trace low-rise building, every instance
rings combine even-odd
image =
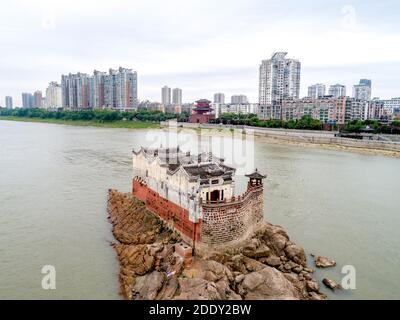
[[[319,120],[323,123],[332,124],[345,124],[345,119],[346,97],[339,98],[325,97],[319,99],[307,98],[292,100],[287,100],[283,101],[282,105],[281,118],[283,121],[298,120],[305,116],[309,116],[315,119]]]
[[[211,105],[215,111],[216,117],[218,118],[222,114],[226,113],[243,114],[258,114],[259,110],[259,104],[246,103],[244,104],[219,104],[215,103]]]
[[[191,103],[186,103],[182,104],[181,108],[181,112],[184,113],[185,113],[190,115],[195,106],[195,104]]]
[[[377,98],[369,102],[368,109],[368,113],[367,118],[376,120],[389,121],[393,119],[395,113],[395,109],[393,107],[389,106],[386,105],[384,100],[381,100]]]
[[[347,98],[346,101],[346,106],[345,123],[347,123],[354,120],[359,120],[363,121],[368,119],[368,112],[369,102],[365,100],[358,99],[352,98]]]
[[[259,119],[264,120],[281,120],[281,113],[282,107],[280,103],[275,103],[277,104],[269,104],[265,105],[259,104],[257,114]]]
[[[152,102],[148,100],[144,101],[143,101],[138,104],[138,108],[139,112],[141,110],[158,111],[162,111],[162,108],[161,103],[157,102]]]
[[[390,109],[394,111],[396,109],[400,109],[400,97],[396,98],[394,98],[386,100],[383,100],[383,101],[385,108]]]

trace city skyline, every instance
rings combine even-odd
[[[0,100],[2,104],[6,96],[13,96],[15,106],[21,105],[21,92],[44,91],[50,81],[60,82],[60,75],[75,71],[88,72],[96,68],[106,71],[109,65],[126,65],[138,71],[139,99],[159,100],[159,88],[166,82],[173,88],[178,86],[185,91],[184,102],[206,97],[211,98],[215,92],[224,92],[228,97],[239,92],[249,97],[250,102],[258,101],[258,64],[276,51],[289,51],[289,58],[299,59],[302,63],[302,76],[300,97],[306,96],[308,86],[317,83],[331,84],[340,83],[346,85],[349,94],[358,80],[365,78],[374,80],[372,95],[387,99],[400,95],[397,89],[400,82],[400,59],[396,54],[399,43],[398,22],[390,8],[399,5],[393,1],[354,1],[351,6],[345,1],[333,1],[328,4],[313,4],[309,1],[281,3],[277,1],[236,1],[238,5],[232,7],[226,0],[216,3],[195,1],[188,4],[181,1],[173,1],[169,5],[157,0],[157,6],[138,5],[137,1],[117,1],[114,5],[96,2],[97,12],[92,11],[93,1],[85,1],[78,12],[64,0],[56,4],[45,0],[34,4],[27,1],[13,1],[5,7],[1,23],[0,40],[5,48],[0,66]],[[329,51],[319,43],[328,43],[331,39],[341,39],[341,46],[331,46]],[[187,22],[202,15],[208,16],[207,24],[191,24]],[[90,35],[97,46],[86,46],[87,37],[80,37],[83,31]],[[222,10],[230,24],[226,25],[217,17]],[[22,9],[25,13],[24,20],[12,18],[18,16]],[[372,46],[366,51],[366,43],[377,43],[381,46]],[[178,16],[172,20],[167,17],[173,11]],[[133,17],[127,22],[121,22],[125,16]],[[248,50],[235,50],[238,44]],[[391,50],[379,49],[390,45]],[[181,7],[178,14],[174,8]],[[377,15],[382,19],[372,19]],[[158,23],[154,26],[154,17]]]

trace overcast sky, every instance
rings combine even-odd
[[[348,86],[348,90],[362,78],[370,78],[373,82],[373,96],[384,98],[400,96],[400,5],[398,0],[329,0],[324,1],[294,0],[157,0],[50,0],[1,0],[0,5],[0,46],[1,50],[0,69],[0,105],[4,105],[4,96],[11,95],[14,99],[14,105],[20,105],[21,92],[44,91],[49,81],[60,81],[62,73],[79,72],[91,73],[95,69],[104,71],[121,66],[137,70],[139,78],[139,99],[160,100],[161,87],[165,85],[183,88],[184,101],[192,101],[199,98],[211,98],[214,92],[224,92],[228,97],[233,94],[246,94],[252,102],[258,102],[258,68],[261,60],[269,58],[274,51],[285,51],[302,62],[302,96],[307,95],[307,86],[319,82],[327,84],[342,83]]]

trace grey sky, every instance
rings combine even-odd
[[[60,81],[61,74],[79,71],[89,73],[96,69],[105,71],[122,66],[136,70],[139,75],[139,99],[160,100],[161,86],[181,87],[184,91],[184,101],[191,101],[203,97],[211,98],[214,92],[225,92],[227,96],[234,94],[247,94],[252,102],[258,100],[258,68],[262,59],[269,58],[273,51],[288,51],[290,56],[300,59],[302,63],[302,95],[306,95],[307,85],[319,82],[330,84],[339,82],[347,85],[350,93],[352,85],[362,78],[371,78],[373,82],[373,95],[385,98],[400,96],[400,3],[394,0],[372,1],[331,0],[327,1],[289,0],[221,0],[215,1],[195,0],[115,0],[111,1],[93,0],[65,0],[51,1],[1,0],[0,37],[1,48],[0,71],[0,105],[4,105],[4,96],[13,95],[15,105],[20,105],[22,92],[44,91],[49,81]]]

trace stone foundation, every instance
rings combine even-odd
[[[311,278],[312,270],[307,267],[304,250],[290,241],[289,237],[283,228],[262,222],[254,228],[247,238],[239,245],[224,246],[223,250],[211,252],[210,249],[205,256],[198,255],[190,258],[190,248],[179,244],[183,242],[180,236],[171,230],[155,215],[147,209],[143,202],[130,194],[125,194],[110,190],[108,198],[108,211],[113,228],[113,233],[116,241],[114,245],[120,264],[121,293],[129,300],[170,300],[174,299],[201,300],[230,300],[295,299],[318,300],[327,298],[319,290],[319,284]],[[193,260],[186,265],[184,258]]]
[[[253,187],[249,185],[247,191],[242,195],[222,202],[212,203],[210,202],[202,204],[203,219],[196,223],[190,221],[188,211],[174,203],[164,198],[147,186],[139,177],[133,180],[133,195],[137,198],[145,203],[147,209],[153,212],[160,218],[173,230],[177,231],[182,237],[185,242],[195,247],[198,245],[203,248],[209,247],[226,245],[232,242],[239,242],[247,237],[252,230],[263,220],[263,185]]]
[[[218,246],[227,244],[234,241],[237,242],[247,238],[248,234],[253,230],[253,226],[259,224],[263,219],[263,190],[262,186],[254,187],[249,186],[247,191],[244,195],[234,198],[229,202],[203,204],[203,211],[202,236],[201,234],[202,243],[212,246]]]

